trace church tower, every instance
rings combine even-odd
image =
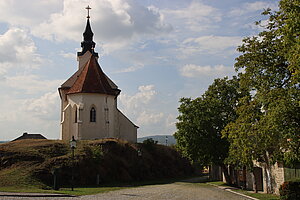
[[[68,80],[64,82],[58,90],[61,98],[61,140],[71,140],[72,136],[79,140],[86,140],[106,138],[117,138],[126,140],[132,142],[136,142],[137,138],[137,126],[130,121],[117,107],[117,98],[121,91],[118,87],[102,70],[98,62],[98,54],[94,50],[96,44],[93,40],[93,34],[90,23],[89,11],[90,7],[88,6],[88,13],[86,26],[81,44],[82,50],[77,53],[78,69]]]

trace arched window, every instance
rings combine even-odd
[[[75,111],[74,122],[77,123],[77,108],[75,106]]]
[[[96,110],[93,106],[90,111],[90,122],[96,122]]]

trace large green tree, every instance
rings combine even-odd
[[[242,71],[239,75],[241,86],[246,89],[252,92],[252,96],[242,99],[237,110],[238,117],[235,121],[228,124],[222,134],[230,141],[228,162],[234,164],[251,166],[254,160],[264,163],[270,175],[270,166],[277,161],[284,161],[285,164],[291,165],[300,161],[300,108],[299,55],[300,17],[299,13],[300,5],[299,0],[282,0],[279,4],[279,11],[273,12],[267,10],[263,13],[269,16],[269,21],[265,28],[258,36],[245,38],[242,45],[237,49],[243,54],[238,57],[235,65],[236,69]],[[272,192],[272,176],[267,176],[268,192]]]
[[[233,79],[224,78],[222,79],[215,79],[214,82],[202,96],[195,99],[187,98],[182,98],[180,101],[181,104],[178,109],[180,113],[178,117],[179,122],[176,125],[178,130],[175,134],[175,138],[177,139],[177,147],[184,155],[194,162],[203,165],[217,164],[225,167],[223,160],[228,156],[228,150],[229,144],[226,138],[221,138],[221,131],[228,123],[236,119],[236,114],[235,112],[237,104],[239,98],[245,95],[245,92],[238,91],[239,85],[239,80],[234,76]]]

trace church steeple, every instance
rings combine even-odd
[[[89,11],[91,9],[89,6],[85,8],[88,10],[87,21],[86,27],[84,32],[83,35],[83,39],[84,39],[81,43],[82,51],[77,53],[78,56],[82,56],[83,55],[88,51],[90,51],[94,56],[98,57],[98,53],[95,53],[94,50],[96,44],[93,40],[93,35],[94,35],[92,31],[89,19],[90,18]]]

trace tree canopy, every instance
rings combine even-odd
[[[236,119],[236,115],[235,111],[237,104],[239,98],[244,95],[245,92],[238,91],[239,85],[238,78],[234,77],[230,81],[228,78],[216,79],[212,85],[208,89],[201,97],[195,99],[187,98],[182,98],[180,101],[181,105],[178,109],[180,114],[178,118],[179,121],[176,125],[178,130],[175,134],[175,138],[177,139],[178,147],[183,153],[186,156],[195,162],[201,163],[202,165],[215,164],[222,164],[224,160],[228,155],[228,148],[229,144],[226,138],[221,138],[221,132],[228,123]]]
[[[238,116],[237,120],[228,124],[222,133],[229,139],[230,145],[230,154],[228,161],[235,163],[251,165],[253,159],[271,164],[277,161],[283,161],[287,164],[292,164],[300,161],[300,106],[299,63],[299,50],[296,54],[295,49],[299,48],[299,37],[300,31],[299,27],[300,17],[295,13],[300,7],[299,1],[286,0],[282,0],[279,5],[280,7],[279,11],[273,12],[267,10],[262,14],[269,15],[269,22],[265,27],[265,31],[260,32],[258,36],[244,38],[242,45],[237,49],[243,54],[236,59],[235,70],[244,70],[239,75],[241,86],[253,92],[252,98],[242,99],[240,105],[237,110]]]
[[[282,161],[286,164],[292,165],[300,161],[300,52],[300,0],[280,0],[278,11],[265,10],[263,14],[269,16],[268,22],[263,31],[256,36],[244,38],[241,46],[237,50],[242,54],[236,58],[235,69],[239,72],[238,77],[220,79],[216,79],[214,82],[202,96],[195,99],[183,98],[180,101],[178,121],[176,125],[178,130],[175,134],[178,144],[178,148],[189,158],[204,165],[213,163],[218,164],[226,162],[241,166],[247,166],[251,168],[254,160],[270,165],[277,161]],[[262,26],[258,21],[257,25]]]

